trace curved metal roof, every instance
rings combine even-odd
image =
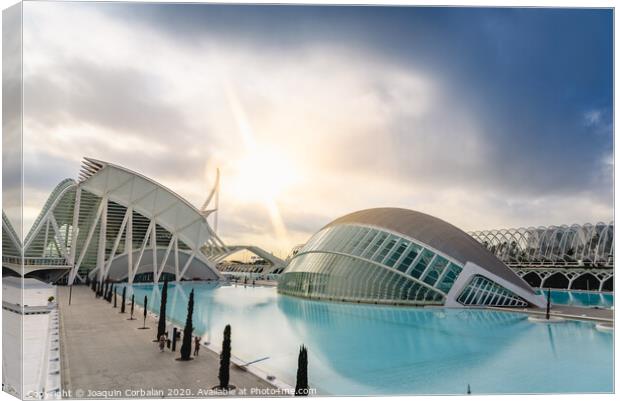
[[[108,195],[109,199],[125,206],[130,205],[138,212],[149,219],[154,219],[163,227],[172,233],[177,234],[182,241],[192,248],[200,248],[211,238],[223,247],[223,243],[211,229],[205,217],[199,210],[186,200],[166,187],[140,174],[118,165],[90,158],[85,158],[80,175],[80,185],[85,189],[98,196]]]
[[[457,227],[442,220],[424,213],[402,208],[373,208],[359,211],[343,216],[333,221],[324,227],[342,224],[360,224],[369,225],[393,231],[415,239],[459,261],[464,264],[469,261],[512,283],[529,291],[534,292],[530,286],[507,266],[469,235]]]

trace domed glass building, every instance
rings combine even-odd
[[[453,307],[480,306],[544,306],[544,299],[536,294],[528,284],[473,238],[458,228],[433,216],[410,210],[395,208],[377,208],[355,212],[337,219],[321,229],[306,243],[292,259],[279,280],[278,291],[283,294],[325,300],[372,303],[422,305],[443,305]]]

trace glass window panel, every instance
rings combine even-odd
[[[397,270],[398,270],[404,273],[408,270],[413,261],[415,260],[419,253],[422,248],[414,244],[411,245],[405,256],[397,266]]]
[[[375,255],[373,259],[375,261],[381,263],[394,246],[396,243],[398,239],[396,237],[390,236],[390,238],[385,242],[385,246],[378,252]]]
[[[374,240],[370,246],[362,253],[362,257],[367,258],[365,259],[370,259],[372,256],[383,243],[388,236],[388,234],[383,232],[379,232]]]
[[[462,270],[458,265],[451,263],[448,268],[446,273],[440,282],[437,286],[437,288],[445,293],[448,293],[452,287],[458,276]]]
[[[376,236],[377,236],[378,232],[377,230],[368,229],[368,231],[366,235],[359,245],[354,249],[352,253],[357,256],[361,255],[363,251],[367,248]]]
[[[416,278],[420,278],[420,277],[432,259],[434,255],[432,251],[425,249],[422,253],[418,261],[413,269],[410,273],[410,275]]]
[[[393,267],[395,264],[401,257],[404,252],[407,248],[410,242],[402,240],[401,241],[394,251],[391,254],[385,264],[390,267]]]
[[[437,255],[432,263],[431,267],[427,271],[423,279],[424,282],[432,286],[434,286],[437,281],[442,273],[444,269],[449,263],[446,259],[442,257]]]
[[[351,240],[346,245],[343,249],[344,254],[345,253],[350,254],[355,247],[364,236],[367,232],[367,230],[363,228],[359,227],[355,227],[355,232]]]

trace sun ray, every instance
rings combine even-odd
[[[234,120],[242,139],[246,156],[237,163],[238,169],[237,173],[246,179],[241,179],[242,184],[239,192],[248,191],[251,196],[255,196],[256,200],[261,200],[267,210],[275,234],[278,239],[286,239],[287,231],[280,210],[274,197],[281,191],[277,184],[284,184],[289,181],[291,169],[287,169],[273,164],[274,160],[281,160],[283,159],[262,150],[258,144],[252,127],[243,106],[231,81],[223,74],[221,81],[223,85],[227,102],[233,115]],[[277,180],[274,174],[279,174],[281,179]],[[264,157],[255,157],[260,154]],[[269,181],[273,184],[268,185]]]

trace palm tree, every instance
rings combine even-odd
[[[298,361],[297,378],[295,390],[295,396],[307,396],[309,388],[308,383],[308,373],[307,368],[308,362],[307,355],[307,351],[306,346],[302,345],[299,352]]]
[[[230,365],[231,349],[231,329],[230,325],[226,325],[224,330],[224,334],[222,346],[222,350],[220,356],[220,365],[218,377],[219,379],[219,389],[229,389],[230,374],[229,369]]]
[[[183,331],[183,336],[182,345],[180,350],[181,356],[180,360],[185,361],[191,360],[190,354],[191,354],[193,323],[194,294],[193,289],[190,293],[188,304],[188,309],[185,327]]]

